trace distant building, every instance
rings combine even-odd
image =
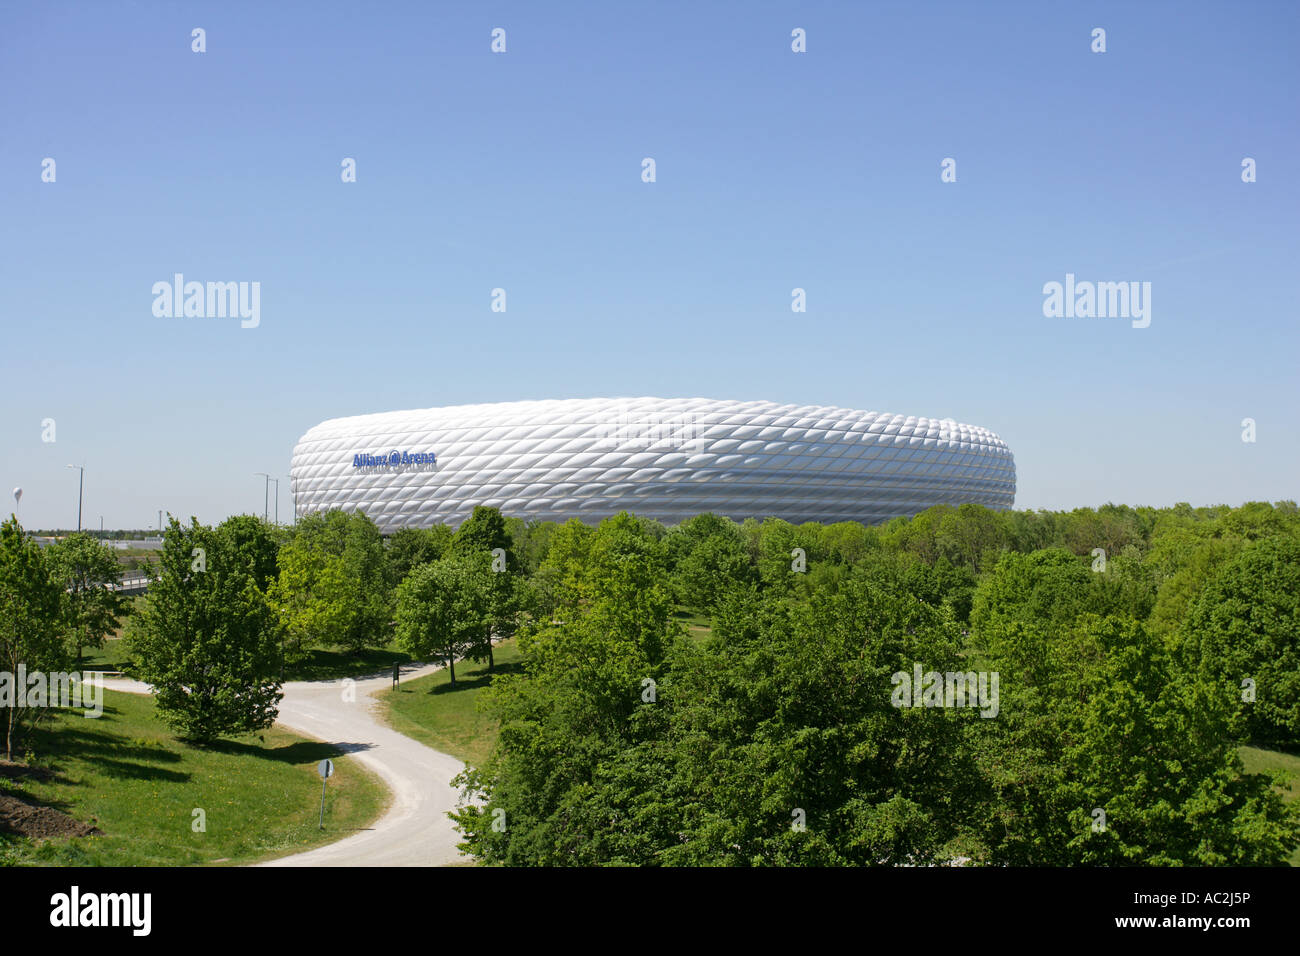
[[[672,524],[706,511],[737,518],[776,516],[793,522],[853,520],[874,523],[919,512],[936,504],[976,503],[1003,510],[1015,503],[1015,463],[1009,447],[990,430],[957,422],[831,407],[698,399],[637,398],[508,402],[390,412],[331,419],[307,431],[294,448],[291,477],[297,515],[331,509],[364,510],[386,534],[404,526],[459,525],[477,505],[494,506],[509,516],[561,521],[574,517],[595,521],[624,510]]]

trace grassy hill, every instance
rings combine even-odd
[[[40,756],[28,767],[8,765],[0,775],[0,792],[58,810],[101,830],[103,835],[39,840],[0,833],[0,864],[120,866],[234,864],[267,859],[334,841],[371,824],[384,811],[389,793],[377,777],[329,744],[308,740],[274,726],[261,734],[223,740],[206,748],[179,742],[157,718],[151,697],[105,691],[103,716],[88,720],[80,710],[60,713],[34,735],[31,749]],[[337,767],[328,784],[324,830],[317,829],[322,785],[314,767],[327,756]],[[195,832],[196,808],[206,815],[206,832]]]

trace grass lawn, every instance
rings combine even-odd
[[[1289,803],[1300,799],[1300,754],[1290,753],[1246,746],[1240,748],[1239,753],[1247,772],[1279,771],[1287,778],[1287,783],[1283,790],[1283,796]],[[1300,868],[1300,846],[1297,846],[1290,858],[1290,865]]]
[[[398,689],[386,691],[378,695],[385,718],[394,729],[439,751],[456,757],[472,765],[480,765],[490,752],[497,735],[497,722],[478,708],[477,703],[492,679],[486,664],[463,660],[456,665],[457,682],[453,689],[445,668],[429,676],[400,685]],[[512,673],[520,670],[520,656],[514,638],[495,645],[495,673]]]
[[[129,658],[124,641],[120,638],[111,637],[106,639],[102,648],[85,648],[79,670],[114,671],[122,670],[122,663]]]
[[[305,661],[286,668],[284,681],[297,681],[335,680],[347,677],[356,678],[391,670],[395,662],[406,664],[413,662],[411,656],[398,648],[393,642],[381,648],[366,648],[357,653],[333,649],[313,648]]]
[[[33,864],[111,866],[234,864],[271,858],[337,840],[372,824],[387,806],[388,790],[377,777],[329,744],[308,740],[275,727],[258,734],[223,740],[206,749],[182,743],[156,718],[153,698],[105,690],[103,716],[89,720],[79,711],[61,713],[33,736],[36,766],[52,773],[0,780],[0,788],[96,825],[104,835],[40,842],[0,834],[0,864]],[[326,791],[325,830],[318,829],[321,783],[314,767],[327,756],[336,763]],[[206,832],[193,832],[194,808],[206,813]]]
[[[698,640],[711,635],[711,619],[709,614],[695,609],[680,606],[672,613],[672,620],[685,626],[689,636]]]

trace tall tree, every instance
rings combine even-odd
[[[486,506],[476,506],[471,515],[456,531],[451,544],[451,553],[458,556],[469,556],[493,552],[496,548],[506,552],[508,564],[513,565],[514,559],[510,552],[513,543],[507,529],[506,521],[497,508]]]
[[[518,561],[522,574],[531,575],[539,568],[549,549],[551,538],[558,526],[555,522],[534,519],[526,521],[517,517],[506,518],[506,526],[512,542],[510,551]]]
[[[690,607],[711,611],[721,595],[730,588],[750,583],[757,579],[757,571],[750,559],[740,527],[725,517],[707,513],[687,520],[670,531],[664,541],[679,600]]]
[[[482,633],[468,653],[476,659],[487,658],[490,670],[494,668],[493,633],[513,633],[519,609],[521,593],[515,578],[520,566],[513,552],[514,542],[505,519],[497,508],[476,505],[471,515],[457,530],[451,544],[450,553],[468,562],[479,574],[479,585],[488,604],[487,619]]]
[[[121,573],[115,550],[102,544],[88,533],[79,531],[48,547],[47,558],[53,575],[64,596],[64,615],[77,664],[81,661],[84,648],[102,648],[106,636],[116,630],[129,605],[114,588],[120,581]]]
[[[160,578],[151,588],[129,638],[140,678],[153,685],[160,717],[178,733],[202,743],[220,736],[266,728],[274,721],[281,696],[278,675],[281,661],[276,618],[264,592],[271,582],[276,559],[275,541],[265,522],[249,516],[234,516],[213,529],[192,520],[187,528],[173,518],[163,542]]]
[[[455,661],[480,646],[490,622],[490,603],[483,567],[479,560],[461,557],[448,557],[435,562],[416,567],[397,589],[397,642],[401,648],[420,660],[439,655],[448,664],[451,685],[455,684]]]
[[[575,517],[557,527],[552,535],[548,552],[534,577],[537,605],[534,609],[535,616],[549,620],[563,608],[575,606],[581,599],[586,571],[587,561],[595,531]]]
[[[989,862],[1005,865],[1281,865],[1300,839],[1300,809],[1285,804],[1264,775],[1245,774],[1226,726],[1230,705],[1223,689],[1183,672],[1160,640],[1131,618],[1085,614],[1065,626],[1007,618],[997,620],[987,632],[989,665],[1000,673],[1003,697],[999,719],[983,722],[981,766],[993,793],[981,828]]]
[[[306,659],[313,645],[320,643],[342,644],[351,627],[358,601],[358,582],[348,574],[344,557],[319,549],[290,545],[281,549],[278,558],[279,573],[268,589],[268,599],[277,616],[280,628],[283,664],[291,666]]]
[[[3,709],[6,759],[11,760],[25,733],[48,712],[46,708],[27,706],[27,687],[17,687],[17,675],[21,664],[27,673],[59,671],[70,664],[68,649],[64,642],[65,630],[63,595],[39,546],[25,534],[13,515],[0,526],[0,669],[7,672],[0,676],[0,682],[8,681],[8,706],[0,705]]]
[[[386,552],[391,587],[396,588],[416,566],[441,559],[449,549],[453,533],[450,527],[441,524],[426,528],[400,528],[387,539]]]
[[[300,521],[291,540],[279,550],[280,579],[271,592],[271,600],[290,638],[288,646],[304,652],[311,644],[331,645],[354,651],[387,643],[392,604],[392,589],[382,537],[373,522],[361,512],[333,511],[307,515]]]
[[[1205,678],[1232,693],[1234,704],[1234,729],[1260,743],[1291,748],[1300,746],[1300,536],[1285,534],[1253,543],[1232,560],[1195,601],[1183,631],[1189,664]]]
[[[480,660],[485,652],[490,672],[494,669],[494,641],[512,637],[518,629],[527,599],[527,589],[523,577],[502,566],[502,561],[479,559],[479,574],[486,576],[484,580],[488,609],[488,618],[481,649],[471,655]]]

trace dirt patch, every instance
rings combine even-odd
[[[78,837],[102,834],[97,827],[77,820],[67,814],[49,807],[35,806],[10,795],[0,793],[0,830],[35,839],[44,839],[56,837]]]

